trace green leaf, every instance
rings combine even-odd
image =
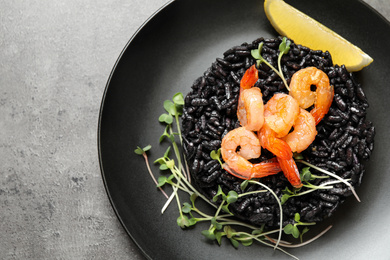
[[[261,58],[259,51],[256,49],[252,49],[251,52],[252,57],[257,60],[260,60]]]
[[[307,228],[306,226],[302,231],[300,235],[300,240],[302,244],[303,241],[303,234],[307,233],[309,230],[308,226]]]
[[[170,154],[171,148],[171,146],[169,146],[164,154],[164,157],[168,158]]]
[[[217,151],[213,150],[210,152],[210,157],[214,160],[218,160],[220,156],[220,151],[221,151],[220,147]]]
[[[198,221],[197,219],[192,217],[192,218],[189,219],[189,226],[191,226],[195,225]]]
[[[171,159],[166,162],[166,166],[170,169],[173,169],[175,165],[175,163],[173,159]]]
[[[134,151],[136,154],[141,155],[145,152],[144,151],[141,147],[137,146],[137,147]]]
[[[292,230],[292,234],[294,238],[299,238],[300,234],[298,227],[295,225],[294,225]]]
[[[287,224],[283,229],[284,233],[287,234],[292,234],[293,232],[294,226],[291,224]]]
[[[183,94],[181,92],[177,92],[179,93],[174,94],[173,99],[172,99],[174,103],[174,104],[178,105],[182,105],[186,104],[184,102]]]
[[[215,237],[219,245],[221,245],[221,238],[226,234],[223,232],[216,232],[215,235]]]
[[[159,170],[164,171],[164,170],[168,170],[169,169],[167,165],[166,164],[162,164],[159,166]]]
[[[193,193],[192,195],[191,193],[190,199],[194,208],[195,208],[195,201],[198,196],[197,194]]]
[[[232,190],[230,191],[229,192],[226,198],[227,203],[230,203],[228,204],[236,202],[238,198],[238,196],[237,192],[236,192]]]
[[[169,130],[169,125],[167,125],[165,129],[163,134],[160,136],[159,140],[160,144],[165,138],[165,137],[169,137],[168,128]]]
[[[209,230],[203,230],[201,233],[207,238],[211,240],[215,240],[216,238],[216,237],[213,231]]]
[[[295,214],[294,218],[295,222],[300,222],[300,214],[299,213],[295,213]]]
[[[280,200],[282,205],[286,202],[287,202],[287,200],[292,196],[288,194],[283,194]]]
[[[249,183],[249,180],[244,180],[240,185],[241,190],[244,192],[247,187]]]
[[[211,224],[218,230],[221,230],[223,226],[222,224],[218,223],[215,217],[214,216],[211,220]]]
[[[184,204],[183,202],[183,206],[182,209],[181,209],[183,213],[187,213],[191,212],[191,205],[189,203],[185,202]]]
[[[226,213],[231,214],[229,215],[234,215],[229,209],[228,207],[229,205],[230,204],[226,204],[222,206],[222,210]]]
[[[301,174],[301,180],[305,181],[309,181],[313,178],[312,177],[310,170],[310,167],[304,167],[302,170],[300,176]]]
[[[281,54],[287,54],[290,48],[291,41],[286,38],[288,37],[284,37],[282,40],[281,44],[279,46],[279,50]]]
[[[221,196],[222,196],[222,199],[225,200],[226,198],[226,196],[223,192],[221,186],[218,186],[218,190],[216,195],[213,197],[213,201],[216,202],[218,201],[218,197]]]
[[[238,248],[239,246],[239,242],[233,238],[230,238],[230,241],[235,248]]]
[[[261,235],[263,233],[264,225],[262,225],[260,229],[256,229],[252,231],[252,235],[256,235],[254,236]]]
[[[176,116],[176,110],[175,105],[172,101],[168,100],[165,100],[163,104],[164,108],[169,114],[174,116],[175,114]]]
[[[189,227],[190,225],[190,223],[188,217],[184,215],[182,215],[178,217],[177,222],[178,226],[180,226],[182,228]]]
[[[165,159],[162,157],[159,158],[154,161],[154,163],[165,164]]]
[[[169,125],[171,125],[173,123],[173,119],[172,115],[168,114],[164,114],[166,113],[162,114],[159,116],[159,120],[161,123],[165,123]]]
[[[167,178],[164,176],[160,176],[158,179],[158,183],[157,187],[160,187],[166,184],[167,182]]]
[[[175,177],[174,174],[171,174],[169,177],[168,175],[167,182],[171,182]]]
[[[227,237],[228,238],[232,238],[234,235],[236,231],[230,226],[224,226],[224,231]]]
[[[241,238],[240,241],[242,244],[242,245],[247,246],[249,246],[253,244],[253,240],[249,235],[245,234],[240,234],[239,238],[240,237]]]

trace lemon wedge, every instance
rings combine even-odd
[[[267,17],[275,29],[280,35],[285,36],[293,40],[296,44],[300,44],[314,50],[330,51],[334,64],[345,65],[348,71],[358,71],[372,63],[373,59],[359,48],[325,26],[295,8],[281,0],[265,0],[264,5],[265,12]]]

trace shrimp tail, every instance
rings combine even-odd
[[[243,89],[248,89],[252,87],[256,83],[259,78],[258,77],[258,71],[255,65],[253,65],[248,69],[247,69],[242,78],[240,82],[240,87]]]
[[[250,177],[255,178],[260,178],[276,174],[282,171],[282,170],[276,158],[270,160],[261,162],[256,164],[254,164],[252,176]]]
[[[290,146],[284,141],[278,138],[276,138],[276,133],[266,124],[264,124],[259,133],[260,134],[258,134],[261,146],[271,152],[276,156],[282,159],[287,160],[292,158],[292,152]]]
[[[251,174],[246,175],[244,172],[245,175],[241,174],[237,171],[229,166],[228,163],[224,162],[222,166],[224,170],[225,170],[232,175],[238,178],[243,179],[251,179]]]
[[[302,187],[303,184],[302,183],[300,177],[298,168],[293,158],[286,160],[279,158],[277,158],[278,161],[281,169],[282,169],[285,176],[293,187],[298,188]]]

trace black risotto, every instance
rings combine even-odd
[[[250,53],[252,49],[257,49],[260,42],[264,42],[262,56],[277,69],[278,48],[282,38],[273,39],[260,39],[231,48],[224,53],[222,58],[218,58],[205,73],[194,82],[191,91],[185,96],[185,105],[182,121],[184,148],[193,178],[201,191],[209,198],[214,197],[220,185],[226,194],[230,189],[242,194],[239,184],[243,181],[224,171],[218,162],[210,158],[210,151],[220,148],[222,138],[229,131],[240,126],[236,114],[239,92],[240,80],[246,70],[255,62]],[[324,71],[328,76],[335,90],[333,102],[329,112],[317,126],[318,133],[315,140],[302,154],[305,160],[315,165],[332,172],[346,179],[350,179],[354,187],[359,186],[365,171],[363,161],[368,159],[373,151],[375,130],[373,124],[366,119],[366,111],[369,106],[364,92],[360,84],[356,82],[352,74],[348,72],[344,66],[334,66],[329,52],[315,51],[292,42],[290,51],[282,57],[282,70],[288,83],[295,72],[305,67],[314,66]],[[338,206],[352,193],[349,187],[342,183],[329,190],[318,190],[303,196],[291,197],[283,206],[283,226],[294,221],[294,213],[300,213],[301,221],[318,222],[332,215]],[[229,206],[235,215],[256,225],[264,224],[269,227],[279,226],[279,207],[274,197],[268,192],[244,197]],[[255,85],[262,90],[264,104],[277,92],[287,92],[281,78],[262,62],[259,67],[259,79]],[[282,173],[259,179],[274,191],[280,199],[286,186],[291,190],[291,186]],[[311,184],[320,185],[330,179],[315,179]],[[264,159],[273,156],[263,149],[261,154]],[[252,185],[246,191],[261,189],[261,187]],[[312,169],[312,174],[324,175]],[[303,169],[304,165],[297,163],[298,168]]]

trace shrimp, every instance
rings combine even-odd
[[[300,110],[298,103],[291,96],[284,94],[275,94],[267,103],[264,108],[265,122],[258,134],[261,146],[276,155],[279,165],[285,176],[294,187],[298,188],[302,186],[298,169],[292,156],[292,151],[288,143],[287,143],[279,137],[287,135],[294,123],[298,117]],[[274,130],[278,130],[279,134]]]
[[[309,67],[300,70],[293,74],[290,84],[290,90],[289,94],[296,99],[299,103],[300,107],[304,109],[308,108],[314,104],[314,108],[310,112],[313,116],[317,125],[328,112],[332,102],[334,95],[334,87],[330,85],[329,78],[323,71],[318,69],[314,67]],[[311,87],[313,85],[317,86],[315,92],[311,91]]]
[[[301,152],[307,148],[314,140],[317,134],[315,120],[312,114],[301,108],[300,113],[295,121],[293,126],[294,130],[286,136],[282,138],[290,147],[293,152]]]
[[[276,133],[276,137],[279,138],[287,135],[295,121],[300,111],[298,102],[292,97],[286,94],[281,93],[277,93],[267,102],[264,108],[264,113],[265,121],[270,128]]]
[[[262,96],[260,89],[256,87],[253,87],[248,89],[241,89],[238,103],[237,116],[239,121],[241,125],[246,127],[249,130],[254,131],[258,131],[262,126],[264,122],[264,107],[263,103]]]
[[[276,157],[280,167],[283,172],[285,176],[294,187],[298,188],[302,186],[300,178],[299,171],[292,156],[292,151],[289,145],[283,140],[276,137],[276,133],[265,123],[261,129],[258,134],[261,145],[266,149],[273,153]]]
[[[247,69],[242,78],[240,82],[240,88],[243,89],[248,89],[252,87],[257,82],[258,78],[258,71],[255,65],[253,65],[248,69]]]
[[[281,139],[277,138],[276,133],[271,129],[267,123],[266,122],[258,133],[258,135],[260,142],[261,146],[271,152],[276,156],[280,158],[285,159],[287,160],[292,158],[292,152],[290,147],[286,142]]]
[[[274,159],[267,161],[253,164],[247,160],[257,158],[261,155],[261,148],[259,140],[255,134],[252,131],[248,130],[244,127],[240,127],[232,130],[226,134],[222,140],[221,149],[222,158],[225,162],[222,167],[233,175],[239,178],[244,179],[259,178],[278,173],[281,169],[278,162]],[[240,147],[240,151],[236,153],[237,147]]]
[[[293,187],[298,188],[302,187],[303,184],[302,183],[300,177],[299,171],[297,166],[293,158],[287,160],[276,157],[282,170],[285,176]]]

